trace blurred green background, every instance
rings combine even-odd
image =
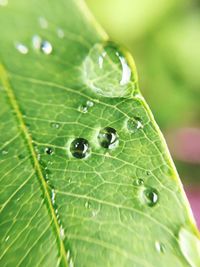
[[[140,84],[140,88],[152,111],[167,141],[169,148],[187,192],[199,225],[200,227],[200,211],[199,207],[200,199],[200,0],[91,0],[86,0],[87,3],[93,14],[109,35],[111,39],[127,47],[131,52],[135,60],[138,71]]]

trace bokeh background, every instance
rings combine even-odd
[[[138,71],[140,84],[140,88],[150,107],[167,141],[171,153],[183,183],[194,213],[198,225],[200,230],[200,0],[194,0],[94,0],[86,0],[89,7],[97,19],[107,32],[113,41],[115,41],[127,47],[131,52],[135,60]]]

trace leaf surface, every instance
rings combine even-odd
[[[0,234],[1,244],[0,266],[67,266],[71,267],[132,266],[142,267],[163,266],[179,267],[196,265],[199,256],[187,248],[187,236],[190,243],[198,252],[197,231],[179,179],[163,138],[148,107],[139,91],[135,67],[131,57],[121,48],[107,41],[107,36],[96,24],[82,1],[62,0],[58,2],[45,0],[37,1],[14,0],[9,2],[0,0],[0,168],[1,190],[0,198],[1,224]],[[185,245],[180,246],[182,239]]]

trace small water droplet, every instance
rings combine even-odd
[[[105,43],[98,43],[93,46],[85,60],[83,66],[83,78],[88,87],[92,89],[95,92],[105,97],[125,97],[129,98],[131,97],[136,86],[137,80],[137,75],[135,65],[131,56],[126,52],[115,44],[111,42]]]
[[[53,149],[49,147],[47,147],[46,149],[45,147],[45,152],[46,154],[51,155],[53,153]]]
[[[63,241],[65,237],[65,232],[63,226],[61,224],[60,229],[60,236]]]
[[[16,43],[16,45],[15,46],[18,51],[22,54],[27,54],[29,50],[28,49],[24,44],[20,43]]]
[[[60,127],[60,123],[58,123],[52,122],[51,125],[52,129],[53,128],[59,129]]]
[[[87,209],[91,208],[91,203],[88,201],[85,202],[85,206]]]
[[[53,205],[55,205],[55,189],[51,189],[51,200]]]
[[[35,34],[32,38],[32,44],[34,49],[36,50],[40,50],[41,45],[42,41],[42,38],[40,36],[36,35]]]
[[[186,229],[183,227],[182,227],[179,232],[178,239],[180,249],[187,262],[193,267],[199,267],[200,265],[200,239],[191,232]]]
[[[0,6],[7,6],[8,4],[8,0],[0,0]]]
[[[74,267],[74,263],[70,252],[69,250],[67,253],[67,257],[66,255],[67,259],[67,261],[69,265],[69,267]]]
[[[8,153],[8,151],[6,150],[2,150],[1,154],[2,152],[2,155],[7,155]]]
[[[131,119],[128,119],[126,124],[127,126],[128,131],[132,133],[134,133],[139,129],[143,128],[143,125],[141,119],[138,117],[134,117],[133,119],[129,118]]]
[[[100,144],[102,147],[111,149],[115,148],[118,144],[119,142],[118,135],[115,129],[110,127],[106,127],[106,128],[101,129],[98,135],[98,139]]]
[[[82,105],[79,107],[79,111],[83,113],[87,113],[89,109],[90,108],[94,106],[94,103],[91,101],[87,101],[86,104]]]
[[[63,37],[64,39],[64,34],[65,36],[63,29],[59,28],[58,27],[57,32],[58,37],[62,39]]]
[[[155,242],[155,247],[156,251],[160,252],[158,253],[163,253],[165,249],[164,245],[160,242],[158,241]]]
[[[40,17],[38,18],[39,24],[41,27],[41,28],[45,29],[48,28],[48,22],[44,17]]]
[[[44,54],[48,55],[52,53],[53,48],[50,42],[46,41],[42,41],[41,46],[41,50]]]
[[[7,242],[9,240],[10,236],[9,235],[5,238],[5,242]]]
[[[157,190],[153,188],[145,188],[143,191],[143,199],[144,203],[151,207],[155,206],[157,203],[159,199]]]
[[[89,144],[87,140],[83,138],[78,138],[74,140],[71,144],[70,149],[71,153],[74,157],[79,159],[86,158],[89,154]]]
[[[144,184],[144,180],[140,178],[136,179],[135,179],[133,183],[135,184],[133,185],[140,186]]]

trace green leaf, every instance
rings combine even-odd
[[[187,201],[176,171],[163,138],[148,107],[139,91],[135,67],[131,56],[121,48],[107,41],[107,36],[96,24],[82,1],[62,0],[58,2],[45,0],[37,1],[14,0],[10,1],[0,0],[0,122],[0,177],[1,181],[0,208],[0,237],[1,241],[0,266],[67,266],[71,267],[130,266],[144,267],[161,266],[179,267],[188,266],[197,266],[199,262],[198,254],[199,236]],[[187,241],[195,248],[193,252],[187,248]]]

